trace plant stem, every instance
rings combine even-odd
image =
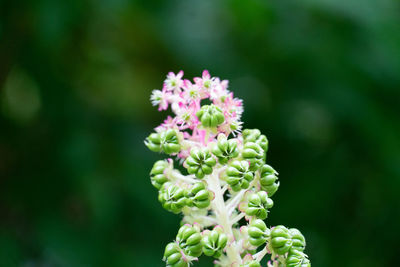
[[[213,199],[211,203],[213,212],[214,211],[218,224],[221,225],[225,233],[228,237],[229,241],[226,248],[226,252],[230,267],[233,263],[240,264],[241,262],[240,252],[238,249],[232,228],[232,225],[229,218],[228,210],[225,204],[223,196],[223,192],[220,183],[219,177],[216,175],[210,175],[206,178],[207,180],[209,190],[215,194]]]

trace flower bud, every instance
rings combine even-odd
[[[150,174],[151,182],[154,187],[158,189],[160,189],[163,184],[168,181],[168,179],[165,175],[164,172],[165,170],[168,166],[169,165],[167,161],[163,160],[156,161],[152,168]]]
[[[196,115],[200,121],[203,127],[208,127],[212,128],[216,127],[221,124],[225,121],[225,118],[221,109],[215,105],[211,104],[212,105],[203,105],[200,110],[196,113]]]
[[[217,157],[220,164],[226,164],[229,160],[238,156],[239,152],[237,148],[237,140],[233,139],[227,140],[226,136],[224,134],[220,134],[218,137],[218,141],[212,152]]]
[[[270,231],[265,224],[261,219],[252,220],[248,228],[249,241],[252,245],[257,247],[260,246],[265,243],[270,235]]]
[[[244,129],[242,133],[244,143],[251,142],[257,143],[264,151],[265,152],[267,152],[268,148],[268,140],[266,136],[261,134],[261,132],[257,129]]]
[[[307,255],[299,251],[295,250],[293,251],[291,250],[286,260],[286,266],[289,267],[311,267],[311,264],[308,258],[307,259]]]
[[[269,197],[272,197],[278,189],[279,185],[279,182],[277,182],[278,177],[276,176],[277,172],[270,166],[266,164],[264,164],[260,169],[260,181],[261,189],[267,192]]]
[[[292,245],[291,251],[294,250],[296,250],[302,252],[305,250],[306,242],[304,237],[301,232],[298,229],[294,228],[290,228],[289,231],[292,237],[293,244]]]
[[[202,242],[201,244],[202,237],[201,235],[198,227],[187,224],[184,224],[179,230],[177,235],[176,240],[179,245],[179,246],[185,253],[186,254],[190,256],[197,257],[201,255],[202,253]]]
[[[203,232],[204,233],[202,241],[203,247],[203,253],[208,256],[212,256],[216,258],[219,258],[222,254],[225,247],[227,243],[228,239],[227,234],[223,233],[222,228],[218,227],[217,227],[211,231],[208,230]]]
[[[243,148],[242,153],[243,158],[250,162],[250,170],[254,171],[258,169],[264,162],[263,158],[264,156],[264,152],[262,148],[257,144],[252,142],[249,142],[245,143]]]
[[[207,208],[210,204],[210,203],[212,196],[211,192],[207,190],[205,184],[201,182],[197,183],[195,183],[192,188],[188,191],[187,196],[188,201],[187,202],[190,207],[194,206],[200,209],[205,208]]]
[[[263,220],[267,218],[268,214],[268,209],[272,207],[273,203],[272,199],[270,199],[265,191],[260,191],[258,192],[250,195],[248,199],[248,204],[246,210],[246,214],[250,216],[254,216],[258,218]]]
[[[177,214],[177,213],[181,212],[182,208],[186,206],[187,204],[186,191],[183,189],[169,182],[168,182],[164,184],[159,192],[159,200],[164,208],[167,210]]]
[[[249,169],[249,163],[246,161],[242,161],[236,160],[229,164],[229,165],[226,171],[226,181],[231,187],[233,191],[238,191],[242,189],[246,189],[248,188],[250,183],[253,179],[254,178],[253,174]]]
[[[166,261],[167,265],[167,266],[174,267],[187,267],[189,266],[189,262],[187,262],[185,257],[183,257],[182,252],[177,243],[173,242],[171,242],[166,246],[164,254],[164,260]]]
[[[196,147],[192,148],[190,152],[190,156],[187,157],[184,165],[187,169],[190,174],[194,174],[197,178],[202,179],[206,175],[211,174],[213,170],[213,168],[216,164],[216,160],[213,158],[211,154],[207,148],[204,148],[200,149]]]
[[[271,247],[274,251],[277,254],[282,255],[288,252],[292,246],[293,241],[292,243],[291,235],[289,231],[286,227],[280,225],[271,229],[270,242]]]

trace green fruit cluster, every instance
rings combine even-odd
[[[159,192],[159,194],[158,198],[162,205],[165,209],[174,213],[180,213],[185,206],[187,205],[186,190],[176,185],[169,182],[168,182],[164,184]]]
[[[187,204],[190,208],[194,206],[200,209],[207,208],[210,204],[210,203],[212,196],[211,192],[207,190],[205,184],[201,182],[194,184],[191,189],[187,191],[187,195],[186,196],[187,200]]]
[[[199,111],[196,114],[203,127],[212,128],[216,127],[221,124],[225,121],[225,118],[221,109],[215,105],[211,104],[212,105],[203,105]]]
[[[278,173],[270,166],[266,164],[264,164],[260,169],[260,183],[261,189],[267,192],[269,197],[271,197],[275,194],[279,187],[279,182],[277,182],[278,178],[276,174]]]
[[[252,220],[249,226],[248,229],[249,240],[250,244],[257,247],[260,246],[266,242],[270,235],[270,231],[267,227],[265,223],[261,219]]]
[[[178,244],[175,242],[170,242],[166,247],[164,253],[164,260],[166,261],[167,267],[188,267],[190,266],[190,262],[182,255],[182,251]]]
[[[242,133],[244,143],[250,142],[257,143],[264,151],[266,153],[268,149],[268,140],[266,136],[261,134],[261,132],[257,129],[244,129]]]
[[[179,247],[183,250],[185,254],[193,257],[197,257],[201,255],[202,253],[202,237],[198,228],[198,227],[187,224],[185,224],[180,228],[176,237],[176,241],[179,245]]]
[[[242,157],[250,163],[250,170],[255,171],[259,169],[262,164],[264,164],[264,151],[259,144],[252,142],[246,142],[243,147],[242,153]]]
[[[145,144],[151,151],[156,152],[163,152],[167,154],[175,154],[177,153],[181,150],[181,146],[179,142],[179,139],[177,131],[173,129],[169,129],[160,133],[153,133],[148,136],[145,142]]]
[[[245,161],[246,160],[238,161],[240,160],[235,160],[229,164],[227,169],[226,172],[226,181],[231,187],[233,191],[238,191],[242,189],[246,189],[248,188],[250,183],[253,179],[254,178],[254,174],[249,169],[249,162]]]
[[[218,135],[218,140],[216,146],[213,148],[212,153],[218,158],[218,162],[221,164],[226,164],[230,159],[235,158],[239,155],[239,151],[237,147],[238,144],[236,139],[231,139],[227,140],[226,136],[222,134]]]
[[[227,235],[222,232],[221,228],[216,228],[211,231],[204,231],[203,234],[202,245],[203,243],[203,253],[208,256],[212,256],[216,258],[218,258],[222,255],[223,251],[223,250],[226,246],[228,239]]]
[[[194,174],[197,178],[202,179],[206,175],[212,174],[213,168],[216,164],[216,161],[207,148],[202,148],[200,149],[195,147],[191,149],[190,154],[191,155],[186,158],[184,165],[187,169],[189,174]]]
[[[255,217],[263,220],[267,218],[268,214],[268,209],[272,208],[273,204],[273,203],[272,199],[270,199],[265,191],[259,191],[259,192],[251,194],[248,198],[248,202],[247,207],[245,211],[247,215],[251,216],[255,216]]]
[[[167,161],[163,160],[158,160],[160,161],[156,161],[151,170],[150,175],[152,185],[159,190],[162,186],[163,184],[169,180],[164,173],[166,168],[168,168],[169,165]]]
[[[307,259],[307,255],[300,251],[294,250],[295,251],[290,251],[287,258],[286,259],[286,267],[311,267],[311,264],[308,258]]]

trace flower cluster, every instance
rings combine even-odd
[[[268,148],[268,138],[256,129],[246,129],[242,131],[242,123],[240,119],[243,111],[242,101],[234,97],[228,89],[228,81],[213,77],[206,71],[192,82],[183,78],[183,71],[177,74],[169,73],[161,90],[153,90],[150,100],[160,110],[165,110],[170,107],[175,116],[170,116],[149,135],[144,144],[152,151],[175,156],[177,160],[186,170],[188,174],[182,174],[179,170],[174,168],[174,162],[172,158],[156,161],[150,173],[151,183],[159,192],[158,198],[164,208],[170,212],[183,214],[183,225],[179,230],[175,240],[166,246],[164,257],[167,266],[176,267],[187,267],[202,254],[215,258],[215,266],[238,266],[257,267],[265,256],[269,255],[268,267],[277,266],[304,267],[311,266],[307,256],[304,252],[306,243],[303,235],[296,228],[287,228],[281,225],[268,228],[264,221],[274,204],[271,198],[279,188],[278,174],[270,165],[266,164],[266,155]]]

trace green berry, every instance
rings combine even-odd
[[[289,231],[286,227],[280,225],[271,229],[270,242],[271,248],[273,249],[276,254],[282,255],[288,252],[292,246],[292,239],[291,235]]]
[[[236,160],[232,162],[231,162],[228,167],[226,171],[226,181],[231,187],[233,191],[238,191],[242,189],[246,189],[248,188],[250,183],[253,179],[254,177],[253,173],[249,170],[249,162],[243,160],[243,161]]]
[[[208,256],[212,256],[216,258],[219,258],[222,254],[225,247],[227,243],[228,239],[227,235],[220,230],[218,230],[222,228],[217,228],[211,231],[207,231],[203,232],[203,237],[202,241],[203,247],[203,253]]]
[[[162,152],[162,151],[167,154],[175,154],[179,152],[181,148],[177,131],[173,129],[170,129],[160,133],[154,133],[150,134],[147,138],[145,142],[145,144],[151,151],[156,152]]]
[[[260,169],[260,181],[261,189],[267,192],[269,197],[272,197],[278,189],[279,187],[279,182],[277,182],[278,179],[276,171],[270,166],[266,164],[264,164]]]
[[[252,245],[257,247],[260,246],[265,243],[270,235],[270,231],[267,227],[265,223],[261,219],[252,220],[248,228],[249,241]]]
[[[294,228],[290,228],[289,231],[292,237],[293,244],[292,245],[291,251],[294,250],[296,250],[302,252],[305,250],[306,242],[304,237],[301,232],[298,229]]]
[[[218,141],[212,152],[217,157],[220,164],[226,164],[230,159],[235,158],[239,155],[239,152],[237,148],[237,141],[238,140],[234,139],[227,140],[226,136],[222,134],[221,133],[218,137]]]
[[[174,242],[171,242],[166,246],[164,254],[164,259],[167,263],[167,267],[186,267],[190,266],[189,262],[185,261],[185,256],[184,258],[178,244]]]
[[[299,251],[295,250],[293,251],[291,250],[286,260],[286,266],[289,267],[311,267],[311,264],[308,258],[307,259],[307,255]]]
[[[268,209],[272,207],[273,203],[272,199],[270,199],[265,191],[260,191],[258,192],[253,194],[249,196],[248,201],[247,209],[246,210],[246,214],[250,216],[254,216],[258,218],[263,220],[267,218],[268,214]]]
[[[197,257],[201,255],[202,253],[202,237],[198,228],[194,226],[188,224],[184,224],[179,230],[177,235],[176,240],[179,245],[179,246],[185,253],[186,254],[190,256]]]
[[[165,170],[168,166],[169,165],[167,161],[163,160],[156,161],[152,168],[150,174],[151,182],[154,187],[158,189],[160,189],[163,184],[168,181],[168,179],[165,175],[164,172]]]
[[[268,140],[266,136],[261,134],[261,132],[257,129],[247,129],[243,130],[242,134],[244,141],[244,143],[251,142],[257,143],[264,151],[265,152],[267,152],[268,148]]]
[[[200,209],[207,208],[210,204],[211,199],[212,195],[210,191],[207,190],[205,184],[201,182],[197,183],[195,183],[189,191],[188,190],[187,197],[188,201],[187,202],[190,207],[194,206]]]
[[[250,170],[254,171],[258,169],[264,162],[263,158],[264,156],[264,150],[256,143],[250,142],[246,142],[248,143],[245,143],[243,148],[242,153],[243,158],[250,162]]]
[[[225,120],[222,110],[218,107],[212,104],[210,105],[203,105],[200,110],[196,113],[196,115],[200,121],[203,127],[212,128],[216,127],[224,122]]]
[[[206,175],[212,174],[213,168],[216,164],[216,160],[213,158],[211,154],[207,148],[204,148],[200,149],[195,147],[193,148],[192,148],[190,152],[190,156],[187,157],[184,165],[187,169],[190,174],[194,174],[197,178],[202,179]]]
[[[163,185],[163,186],[159,192],[159,201],[161,202],[163,207],[167,210],[177,214],[178,213],[187,205],[186,191],[183,189],[169,182],[168,182]]]

